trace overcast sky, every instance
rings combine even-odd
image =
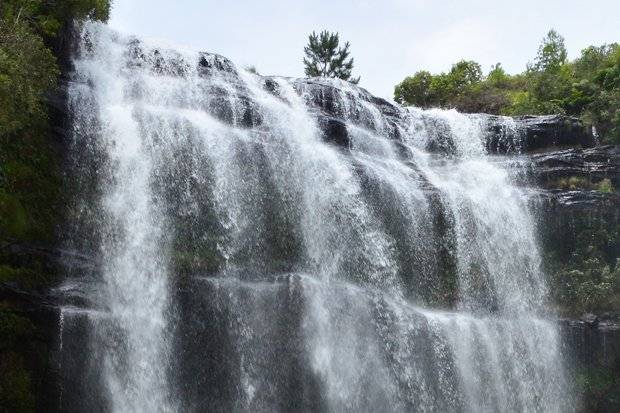
[[[520,72],[535,55],[539,42],[551,27],[563,34],[571,58],[578,56],[580,50],[589,45],[620,41],[620,0],[459,0],[310,0],[113,0],[111,26],[121,31],[147,37],[163,39],[199,50],[219,53],[231,59],[239,66],[255,66],[261,74],[303,77],[303,50],[309,31],[325,29],[339,32],[342,40],[350,40],[352,55],[355,59],[354,75],[362,75],[360,85],[377,95],[392,98],[393,86],[406,76],[424,68],[433,72],[449,70],[451,64],[461,59],[477,60],[486,72],[493,63],[500,62],[511,73]]]

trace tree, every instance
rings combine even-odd
[[[448,75],[450,84],[451,94],[462,94],[470,87],[482,80],[482,70],[480,64],[474,61],[462,60],[453,65]]]
[[[584,109],[581,115],[585,121],[595,127],[598,135],[608,142],[620,143],[620,45],[614,44],[599,48],[600,55],[596,64],[592,64],[592,50],[585,49],[582,53],[582,57],[575,62],[575,66],[586,65],[593,65],[588,76],[583,78],[580,82],[573,86],[573,90],[583,97]]]
[[[395,86],[394,95],[395,101],[402,104],[412,105],[424,108],[431,107],[434,103],[431,88],[431,83],[433,79],[433,75],[427,71],[419,71],[414,74],[414,76],[408,76],[399,84]]]
[[[81,20],[86,18],[95,20],[108,21],[111,5],[111,0],[65,0],[61,1],[39,0],[2,0],[0,3],[0,14],[5,22],[15,24],[22,23],[32,29],[37,34],[47,37],[54,37],[65,23],[73,21],[74,19]]]
[[[572,70],[570,64],[567,60],[567,53],[563,37],[552,28],[542,40],[534,62],[528,64],[525,74],[525,87],[527,94],[521,95],[528,97],[520,103],[522,114],[560,114],[571,113],[566,100],[570,94],[573,81]]]
[[[304,48],[305,56],[303,60],[305,67],[305,75],[312,77],[319,76],[337,78],[343,79],[355,84],[359,82],[360,78],[351,78],[352,71],[354,63],[354,59],[349,57],[349,49],[350,45],[347,41],[343,47],[339,47],[339,34],[323,31],[318,34],[313,31],[309,36],[309,44]]]
[[[558,32],[553,29],[551,29],[543,39],[539,47],[536,59],[532,66],[532,70],[546,72],[558,70],[567,60],[567,53],[564,39]]]
[[[462,60],[452,66],[450,72],[433,75],[427,71],[420,71],[414,74],[414,76],[405,78],[402,82],[395,87],[394,97],[397,102],[404,104],[413,105],[425,108],[432,107],[459,107],[458,102],[464,101],[460,98],[470,93],[473,87],[481,82],[482,78],[482,73],[480,65],[473,61],[468,61]]]
[[[506,89],[510,87],[511,80],[510,77],[503,68],[500,62],[496,64],[491,66],[491,69],[488,74],[486,80],[487,83],[492,86],[498,88]]]

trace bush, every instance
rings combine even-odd
[[[614,190],[611,180],[607,178],[605,178],[597,184],[597,187],[598,191],[606,193],[612,193]]]

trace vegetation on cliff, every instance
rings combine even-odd
[[[608,312],[616,312],[620,310],[620,261],[618,255],[620,248],[620,222],[612,203],[606,210],[578,211],[561,216],[556,225],[556,234],[545,248],[547,252],[545,261],[547,272],[551,275],[552,297],[562,315],[573,317],[588,313],[602,314]],[[599,201],[604,208],[605,202]]]
[[[478,112],[508,115],[565,114],[579,117],[588,125],[594,126],[603,142],[620,143],[620,46],[616,43],[599,46],[591,46],[581,51],[580,57],[572,61],[568,60],[564,40],[556,31],[551,30],[543,40],[536,56],[523,73],[510,76],[498,62],[484,77],[481,66],[473,61],[461,61],[453,65],[448,73],[432,74],[427,71],[419,71],[412,76],[407,77],[395,87],[394,97],[399,103],[424,107],[434,107],[455,108],[463,112],[474,113]]]
[[[58,154],[51,134],[45,102],[46,94],[53,92],[59,73],[55,57],[50,47],[65,25],[74,19],[91,18],[107,18],[110,6],[107,0],[78,0],[58,2],[45,0],[6,0],[0,6],[0,118],[0,239],[13,241],[46,242],[52,239],[58,212],[57,205],[59,190]]]
[[[42,391],[49,362],[49,349],[36,314],[29,308],[25,308],[12,291],[46,291],[56,278],[55,269],[36,249],[53,245],[61,218],[61,204],[60,143],[53,135],[45,98],[54,91],[60,72],[53,48],[62,32],[75,19],[92,18],[106,20],[110,10],[110,0],[3,0],[0,4],[0,372],[0,411],[25,412],[43,409]]]

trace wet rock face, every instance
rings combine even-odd
[[[593,314],[585,314],[580,320],[562,320],[561,323],[563,335],[568,346],[572,350],[573,360],[575,367],[583,367],[605,369],[617,369],[620,364],[620,318],[617,316],[608,315],[600,317]]]
[[[220,55],[206,52],[201,52],[199,59],[199,69],[202,73],[209,74],[213,71],[225,72],[229,73],[233,75],[237,75],[237,72],[233,63],[228,59]]]
[[[566,347],[566,353],[569,357],[568,362],[578,390],[582,395],[580,402],[580,411],[617,412],[620,408],[620,379],[620,320],[619,316],[604,315],[600,317],[590,314],[580,320],[564,320],[560,321],[562,337]]]
[[[349,84],[343,92],[343,85],[328,79],[315,78],[295,79],[292,83],[298,94],[303,97],[309,107],[313,108],[325,140],[347,148],[349,141],[347,130],[337,124],[346,121],[391,137],[398,141],[401,132],[410,126],[407,111],[399,105],[374,96],[364,89]],[[481,118],[486,125],[487,133],[485,146],[489,152],[501,154],[512,153],[529,153],[556,148],[576,147],[583,148],[593,147],[596,143],[591,131],[584,127],[578,119],[561,115],[545,116],[525,116],[514,118],[514,129],[506,130],[506,119],[496,115],[473,115]],[[253,105],[254,100],[240,78],[240,74],[231,61],[217,54],[201,53],[196,64],[196,69],[202,76],[209,77],[219,76],[227,79],[228,88],[214,88],[204,92],[210,94],[212,103],[205,110],[224,122],[244,127],[260,126],[261,121],[259,112]],[[157,50],[145,52],[138,41],[131,50],[132,62],[137,67],[147,63],[161,69],[162,73],[173,76],[183,76],[189,70],[187,62],[177,55]],[[450,141],[442,125],[436,125],[436,137],[426,149],[432,152],[445,152],[451,148],[437,143]],[[264,89],[277,96],[281,93],[277,81],[270,77],[263,77]]]
[[[525,132],[523,146],[525,152],[531,152],[550,148],[569,147],[591,147],[595,146],[596,142],[591,131],[584,127],[581,122],[577,118],[560,115],[548,115],[544,116],[527,116],[517,117],[516,119]]]
[[[544,187],[553,187],[561,178],[580,177],[592,183],[600,182],[604,179],[609,179],[615,188],[620,184],[620,146],[607,145],[584,149],[575,148],[532,155],[533,166],[532,170],[538,184]]]
[[[407,112],[403,107],[373,95],[364,89],[348,84],[343,95],[343,84],[336,85],[333,80],[318,78],[293,79],[293,85],[298,94],[302,96],[310,108],[314,108],[318,124],[326,141],[347,148],[350,142],[349,134],[342,122],[347,121],[391,137],[398,141],[402,132],[410,127]],[[188,71],[195,70],[202,76],[226,78],[227,87],[214,87],[201,92],[210,96],[209,103],[203,109],[223,122],[246,128],[261,126],[262,120],[254,99],[244,85],[239,71],[229,59],[217,54],[201,52],[195,62],[190,62],[177,52],[168,50],[150,49],[135,38],[127,50],[129,69],[148,65],[159,74],[182,77],[187,75]],[[523,116],[514,118],[514,127],[507,131],[505,118],[492,115],[477,114],[486,125],[487,132],[485,146],[489,152],[498,154],[529,153],[545,150],[570,147],[587,148],[595,146],[596,142],[591,131],[584,127],[578,119],[561,115],[541,116]],[[62,64],[63,80],[73,69],[69,55],[77,53],[77,30],[68,27],[59,40],[56,48],[63,57]],[[61,134],[68,134],[62,111],[66,87],[63,82],[63,87],[49,98],[52,115],[52,123],[59,126],[57,132]],[[448,152],[452,149],[445,129],[439,124],[434,127],[436,136],[426,149],[431,152]],[[281,94],[277,83],[272,77],[261,77],[265,90],[277,96]]]

